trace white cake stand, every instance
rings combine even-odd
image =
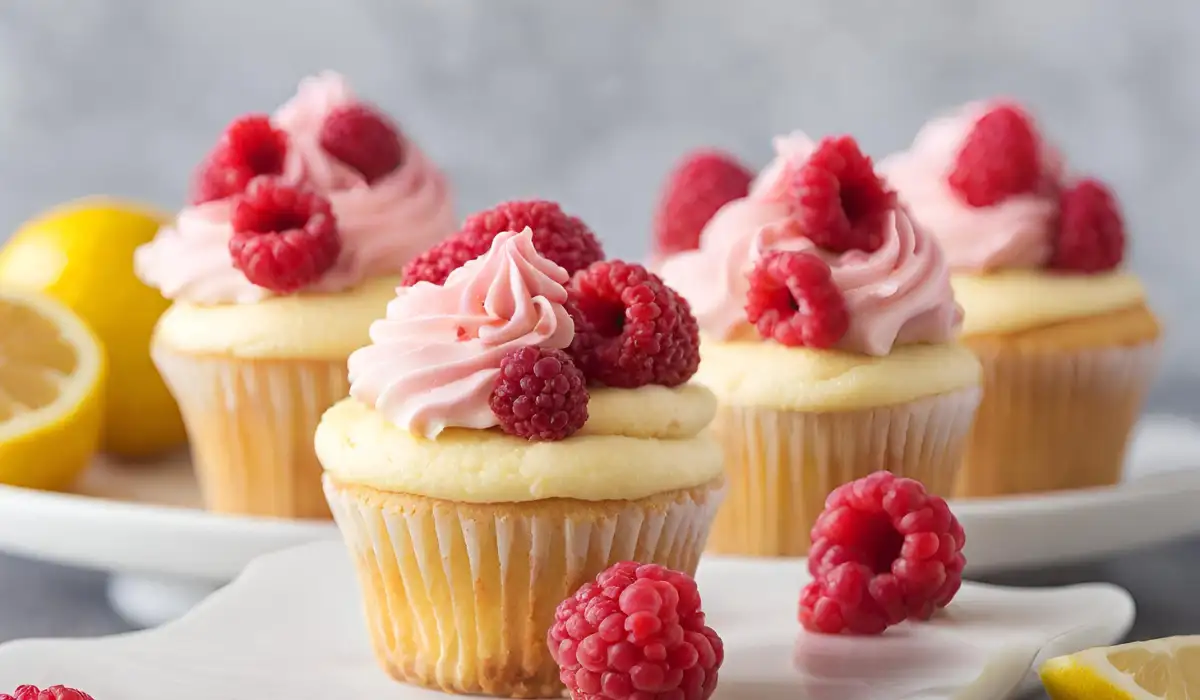
[[[0,550],[56,562],[113,572],[108,594],[114,609],[134,625],[153,626],[178,616],[215,589],[232,580],[250,561],[261,555],[311,541],[339,537],[332,522],[296,521],[216,515],[199,509],[198,489],[185,456],[154,464],[131,466],[98,461],[73,493],[63,494],[0,486]],[[1009,498],[964,501],[951,504],[968,534],[968,574],[976,575],[1045,564],[1084,560],[1200,533],[1200,426],[1180,418],[1153,415],[1142,422],[1132,450],[1125,483],[1117,487]]]

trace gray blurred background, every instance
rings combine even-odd
[[[757,167],[769,157],[771,136],[800,127],[813,135],[853,132],[876,157],[904,146],[928,115],[963,101],[1003,93],[1026,100],[1075,166],[1109,180],[1123,199],[1133,234],[1133,267],[1144,276],[1154,303],[1170,325],[1169,373],[1179,381],[1200,378],[1200,331],[1189,326],[1200,300],[1200,236],[1192,219],[1200,177],[1200,2],[1187,0],[450,0],[1,0],[0,5],[0,237],[37,211],[64,199],[95,193],[135,196],[175,208],[183,197],[191,168],[231,117],[246,111],[268,111],[291,94],[299,77],[328,67],[346,73],[361,94],[386,107],[448,172],[457,186],[460,214],[523,195],[553,198],[591,223],[617,256],[640,256],[647,246],[650,215],[662,176],[676,157],[695,145],[731,148]]]

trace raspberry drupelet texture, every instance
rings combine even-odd
[[[227,198],[242,193],[253,178],[262,175],[277,175],[282,173],[288,147],[287,134],[273,126],[266,115],[246,115],[235,120],[227,127],[215,149],[206,157],[196,172],[193,184],[192,203],[199,204]]]
[[[323,150],[361,174],[369,185],[396,171],[403,164],[405,155],[404,144],[398,131],[389,118],[370,106],[358,102],[333,109],[323,122],[319,136],[319,142]]]
[[[685,574],[654,565],[623,562],[610,567],[557,607],[556,620],[547,634],[550,653],[560,668],[560,676],[574,700],[704,700],[713,694],[724,655],[722,639],[706,623],[696,582]]]
[[[703,150],[687,155],[668,176],[665,188],[654,218],[655,254],[665,256],[699,247],[701,233],[708,222],[721,207],[730,202],[747,196],[754,174],[730,154],[712,150]]]
[[[833,281],[829,266],[815,254],[790,251],[769,251],[761,257],[748,275],[750,284],[746,302],[747,319],[764,339],[773,340],[785,345],[818,348],[830,348],[843,338],[849,327],[849,317],[842,294]]]
[[[1091,273],[1113,270],[1123,262],[1126,240],[1123,218],[1114,196],[1104,184],[1094,179],[1084,179],[1063,190],[1060,195],[1060,220],[1052,256],[1049,266],[1056,270]]]
[[[581,220],[563,212],[559,205],[550,201],[534,200],[507,202],[467,218],[458,232],[415,258],[405,267],[402,284],[408,287],[420,281],[442,284],[451,272],[488,251],[495,236],[504,231],[521,231],[528,227],[532,230],[534,247],[543,256],[564,268],[570,275],[604,258],[604,252],[597,238]]]
[[[234,232],[229,242],[229,249],[234,265],[252,283],[281,294],[292,293],[320,279],[336,262],[341,249],[341,241],[330,203],[318,194],[299,186],[288,184],[277,178],[264,176],[251,181],[245,192],[234,199],[231,223]]]
[[[509,352],[501,359],[500,372],[489,400],[489,404],[503,431],[509,434],[535,441],[561,440],[578,431],[587,420],[589,397],[583,373],[576,367],[571,357],[561,350],[534,346],[527,346]]]
[[[876,174],[871,160],[861,152],[857,143],[851,136],[824,138],[805,162],[786,175],[788,179],[783,197],[790,204],[793,218],[801,233],[823,249],[838,253],[854,250],[873,252],[882,245],[885,229],[896,205],[896,196]]]
[[[926,620],[950,602],[962,584],[964,531],[944,499],[927,493],[920,482],[885,472],[878,472],[836,488],[827,498],[826,507],[813,528],[808,564],[813,580],[801,594],[799,619],[807,630],[824,633],[877,634],[906,619]]]
[[[575,337],[569,351],[589,381],[620,388],[634,388],[650,384],[672,387],[683,384],[694,375],[699,365],[699,331],[697,322],[686,300],[656,276],[640,265],[619,261],[601,261],[576,274],[570,282],[568,307],[575,321]]]
[[[12,694],[0,693],[0,700],[93,700],[92,696],[79,690],[61,685],[56,685],[41,689],[33,685],[21,685],[16,688]]]
[[[1017,105],[1003,104],[993,108],[978,119],[960,150],[948,178],[948,185],[964,202],[973,207],[985,207],[994,205],[1012,196],[1032,192],[1037,189],[1042,178],[1039,139],[1031,118]]]

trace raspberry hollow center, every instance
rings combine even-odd
[[[865,559],[863,563],[870,567],[875,574],[891,573],[893,563],[900,558],[905,538],[893,525],[887,513],[879,512],[862,517],[843,533],[844,537],[843,542],[853,550],[863,553]]]

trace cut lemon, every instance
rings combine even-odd
[[[1200,700],[1200,636],[1179,636],[1161,639],[1093,649],[1048,660],[1038,672],[1052,700]]]
[[[64,489],[86,468],[98,446],[102,422],[105,357],[99,340],[84,322],[67,307],[41,294],[0,290],[0,483],[40,489]]]

